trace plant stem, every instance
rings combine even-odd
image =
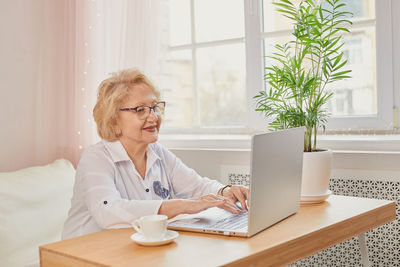
[[[305,139],[305,143],[304,141],[305,150],[303,151],[307,152],[311,152],[312,150],[311,151],[312,145],[312,131],[313,131],[312,127],[308,126],[306,126]]]
[[[314,151],[318,150],[316,149],[317,137],[317,133],[318,125],[315,125],[314,128],[314,140],[313,147],[313,151]]]

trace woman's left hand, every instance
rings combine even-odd
[[[240,202],[242,209],[248,211],[249,201],[249,190],[247,187],[238,185],[232,185],[231,187],[225,188],[222,192],[222,196],[223,196],[230,199],[233,203]]]

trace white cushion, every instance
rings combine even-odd
[[[72,194],[75,172],[74,168],[68,160],[63,159],[59,159],[50,164],[43,166],[32,167],[12,172],[6,172],[0,173],[0,266],[22,266],[39,260],[38,246],[48,243],[61,240],[61,231],[70,206],[70,201]]]

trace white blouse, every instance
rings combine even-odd
[[[170,199],[179,198],[183,199],[200,196],[210,193],[216,193],[223,185],[217,181],[199,176],[194,170],[189,168],[177,157],[158,143],[149,144],[146,153],[147,157],[145,178],[142,179],[121,143],[119,141],[109,142],[103,140],[87,148],[83,153],[77,168],[71,207],[63,229],[62,240],[98,231],[104,229],[130,227],[132,221],[145,215],[157,214],[164,199]]]

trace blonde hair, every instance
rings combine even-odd
[[[94,119],[97,125],[97,131],[99,136],[103,139],[109,141],[116,141],[121,132],[117,132],[116,126],[117,120],[117,115],[119,111],[120,105],[125,98],[130,94],[130,89],[132,89],[134,85],[143,84],[147,86],[154,91],[154,93],[159,100],[160,94],[159,92],[145,75],[136,69],[128,69],[112,74],[112,76],[101,83],[98,90],[97,102],[93,110]]]

